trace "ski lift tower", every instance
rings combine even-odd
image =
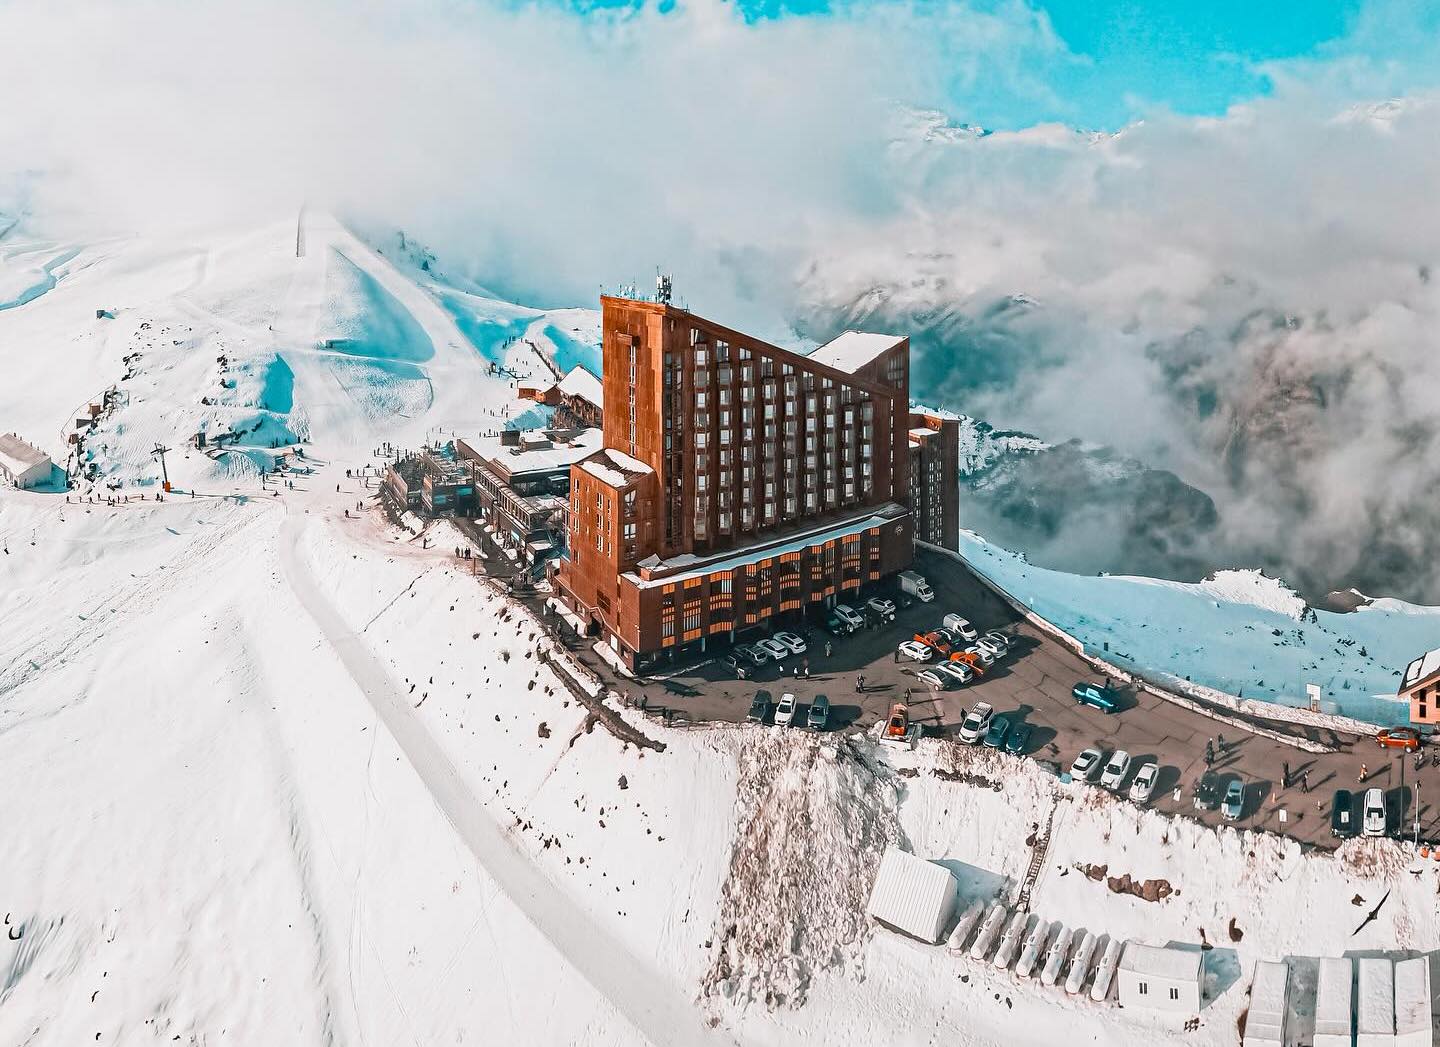
[[[171,493],[171,485],[168,479],[168,473],[166,469],[164,457],[171,449],[157,442],[152,452],[152,457],[159,459],[162,470],[163,491],[167,493]]]

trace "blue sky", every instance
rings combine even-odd
[[[1379,97],[1433,87],[1438,82],[1436,40],[1440,35],[1440,4],[1419,0],[970,0],[969,6],[928,0],[733,0],[749,22],[793,18],[841,18],[850,13],[902,6],[954,27],[966,10],[1015,27],[1015,33],[980,55],[978,69],[968,55],[957,59],[957,74],[941,104],[958,120],[1002,131],[1054,120],[1087,129],[1113,129],[1160,110],[1189,115],[1219,115],[1233,105],[1274,92],[1277,77],[1324,82],[1336,96]],[[645,0],[569,0],[582,10],[636,7]],[[686,0],[657,0],[662,12]]]

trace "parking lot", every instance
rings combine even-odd
[[[1194,810],[1193,788],[1204,772],[1207,742],[1213,745],[1221,793],[1233,778],[1242,780],[1246,796],[1238,825],[1278,831],[1323,848],[1336,846],[1328,821],[1333,790],[1379,787],[1388,791],[1392,826],[1410,832],[1415,812],[1402,808],[1416,775],[1405,756],[1379,749],[1373,740],[1326,736],[1324,741],[1341,743],[1341,752],[1318,755],[1233,728],[1144,692],[1123,691],[1120,711],[1110,715],[1075,702],[1070,693],[1074,683],[1098,677],[1078,655],[1021,619],[957,561],[922,552],[915,565],[936,592],[936,600],[899,609],[895,623],[836,638],[814,625],[808,630],[806,654],[760,668],[747,680],[738,680],[717,658],[665,678],[619,684],[652,707],[669,707],[694,720],[744,721],[756,690],[768,690],[774,703],[787,691],[798,697],[798,725],[816,695],[827,695],[832,707],[830,730],[866,730],[909,696],[910,717],[932,734],[953,736],[970,707],[983,700],[1012,722],[1026,721],[1033,729],[1025,755],[1068,767],[1083,748],[1126,749],[1134,761],[1127,783],[1142,762],[1157,762],[1161,768],[1150,807],[1220,823],[1221,812]],[[999,629],[1015,638],[1011,652],[973,683],[936,694],[915,678],[926,665],[896,657],[897,643],[938,626],[946,612],[960,613],[980,630]],[[1432,765],[1419,772],[1422,785],[1421,835],[1428,839],[1440,832],[1440,810],[1424,801],[1440,787],[1440,771]],[[793,670],[808,658],[809,678],[796,678]],[[1356,782],[1363,762],[1369,772],[1363,785]],[[1280,788],[1288,764],[1289,787]]]

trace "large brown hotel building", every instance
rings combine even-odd
[[[555,573],[559,597],[633,669],[679,649],[699,648],[756,627],[777,628],[911,564],[915,539],[910,470],[913,454],[935,455],[911,432],[927,426],[908,414],[909,341],[902,337],[848,332],[807,356],[792,353],[663,303],[603,297],[603,450],[572,467],[567,552]]]

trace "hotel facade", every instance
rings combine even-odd
[[[667,304],[603,297],[603,437],[601,450],[572,466],[567,551],[554,570],[557,597],[631,669],[640,669],[679,650],[695,650],[755,628],[779,628],[910,565],[915,539],[910,468],[921,452],[918,430],[929,426],[909,413],[909,341],[904,337],[847,332],[808,356],[781,349]]]

